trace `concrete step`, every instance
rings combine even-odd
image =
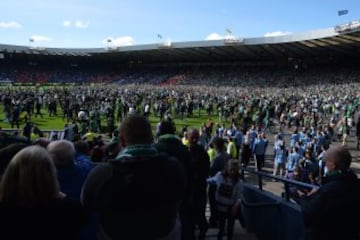
[[[247,229],[242,228],[238,222],[235,224],[233,239],[236,240],[257,240],[257,238],[255,234],[253,233],[249,233],[245,230]],[[218,229],[214,228],[208,230],[206,238],[208,240],[216,240],[217,238]],[[226,236],[224,236],[223,239],[226,239]]]

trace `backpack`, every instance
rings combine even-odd
[[[151,173],[156,169],[161,169],[164,165],[165,161],[169,159],[167,155],[161,154],[153,156],[124,156],[119,159],[110,160],[108,161],[112,172],[112,176],[104,185],[102,190],[105,192],[112,191],[112,198],[106,197],[100,200],[106,205],[121,208],[125,211],[129,211],[136,210],[139,206],[145,196],[151,196],[153,192],[155,196],[148,201],[146,205],[151,204],[157,205],[158,198],[156,193],[152,191],[151,187],[147,188],[144,188],[144,180],[150,186],[157,184],[156,180],[150,179]],[[127,197],[122,196],[125,191],[127,193]],[[159,190],[160,194],[164,189]],[[116,190],[114,192],[114,186],[116,186]],[[146,208],[144,204],[141,205]],[[117,204],[121,202],[121,205]]]

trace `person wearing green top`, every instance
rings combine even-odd
[[[166,119],[160,121],[158,128],[158,139],[154,146],[158,151],[166,153],[171,156],[176,158],[185,168],[186,180],[187,184],[185,198],[181,205],[179,209],[179,213],[181,225],[182,239],[191,239],[193,235],[195,225],[192,212],[193,206],[193,198],[194,168],[193,164],[192,157],[188,148],[176,134],[176,128],[174,122]]]

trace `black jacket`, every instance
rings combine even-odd
[[[78,239],[79,234],[88,219],[88,215],[78,200],[66,199],[58,199],[37,205],[25,206],[13,203],[5,202],[0,203],[0,215],[1,239],[7,240],[16,239],[29,239],[48,240],[46,239],[62,240],[66,239],[70,240],[74,240]]]
[[[184,166],[186,177],[186,192],[184,202],[184,204],[191,204],[193,197],[193,184],[195,175],[193,162],[192,157],[188,149],[181,141],[178,137],[172,134],[167,134],[160,136],[158,142],[153,146],[160,152],[162,152],[174,157]]]
[[[316,240],[347,239],[345,240],[359,239],[360,228],[356,220],[360,213],[360,184],[359,180],[353,171],[349,170],[349,171],[337,174],[326,178],[324,183],[316,193],[316,194],[308,199],[304,199],[300,201],[301,208],[303,213],[305,225],[308,232],[308,239]]]
[[[82,195],[82,200],[85,207],[89,208],[99,213],[101,226],[106,235],[113,239],[131,239],[135,240],[139,239],[157,239],[168,234],[174,228],[177,217],[177,211],[185,191],[185,175],[183,167],[176,159],[163,155],[156,155],[154,156],[136,156],[138,157],[125,156],[115,160],[97,165],[90,173],[84,185]]]

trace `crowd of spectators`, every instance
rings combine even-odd
[[[0,192],[0,210],[6,215],[10,209],[29,207],[22,202],[29,200],[36,211],[42,208],[39,204],[46,200],[46,208],[56,205],[63,214],[69,214],[61,208],[74,208],[77,214],[65,216],[75,220],[65,233],[69,239],[80,238],[89,239],[97,234],[103,238],[127,238],[143,239],[145,233],[148,239],[181,239],[193,239],[198,228],[200,239],[204,239],[209,227],[219,227],[218,240],[224,236],[226,221],[228,240],[232,237],[233,225],[237,218],[245,226],[241,218],[242,179],[238,174],[240,167],[248,167],[253,161],[257,171],[263,171],[267,149],[272,147],[273,174],[321,186],[330,173],[323,156],[334,145],[348,146],[348,141],[354,131],[359,140],[360,132],[360,120],[359,71],[349,68],[343,71],[328,69],[311,69],[294,72],[294,70],[264,71],[260,72],[256,69],[249,71],[201,68],[190,71],[167,86],[158,84],[165,79],[180,75],[178,71],[153,72],[145,79],[142,72],[137,75],[135,71],[119,84],[84,85],[75,87],[23,88],[9,87],[0,89],[0,96],[4,109],[5,121],[11,122],[15,135],[1,132],[0,164],[5,180],[13,174],[32,157],[42,161],[30,163],[44,165],[38,168],[50,170],[47,174],[32,172],[18,181],[29,181],[25,190],[46,188],[50,191],[43,196],[41,192],[7,193],[9,181],[2,181]],[[67,122],[60,136],[56,134],[47,139],[36,124],[25,124],[21,130],[22,123],[29,123],[46,113],[51,117],[61,117]],[[173,119],[195,118],[205,114],[208,119],[198,130],[189,125],[177,132],[173,124]],[[145,160],[152,160],[161,152],[171,159],[171,164],[164,165],[162,155],[155,171]],[[149,115],[158,118],[158,128],[154,137],[148,119]],[[35,174],[51,179],[52,186],[44,186],[37,182]],[[307,190],[294,188],[294,198],[309,194]],[[210,203],[211,216],[209,222],[204,216],[206,202]],[[161,214],[163,222],[155,226],[152,222],[157,213]],[[106,132],[111,140],[105,142],[98,134]],[[154,195],[141,185],[146,184],[157,191]],[[123,198],[120,189],[129,193],[133,198]],[[124,224],[122,228],[113,225],[115,219]],[[268,142],[270,136],[275,138],[273,146]],[[131,182],[131,172],[136,176],[137,181]],[[121,188],[113,189],[117,182],[121,182]],[[177,192],[170,191],[175,186],[182,191]],[[135,169],[135,165],[145,167],[143,170]],[[34,222],[33,233],[39,231]],[[145,214],[146,218],[140,220],[140,214]],[[115,201],[119,201],[123,204],[120,208]],[[285,135],[289,135],[289,141],[285,141]],[[56,75],[66,77],[66,73]],[[125,164],[115,164],[116,160]],[[44,232],[43,238],[50,236]],[[152,203],[153,209],[146,205]],[[110,196],[116,196],[114,202]]]
[[[178,75],[182,73],[179,68],[153,67],[129,68],[122,68],[96,67],[92,66],[86,67],[81,67],[74,65],[75,66],[65,67],[64,68],[51,66],[44,67],[36,66],[30,66],[22,67],[18,66],[14,67],[8,67],[2,66],[0,69],[0,82],[9,83],[7,82],[16,83],[36,83],[47,84],[52,83],[59,84],[70,83],[74,84],[93,83],[106,83],[129,84],[135,83],[140,84],[157,84],[169,81]]]

